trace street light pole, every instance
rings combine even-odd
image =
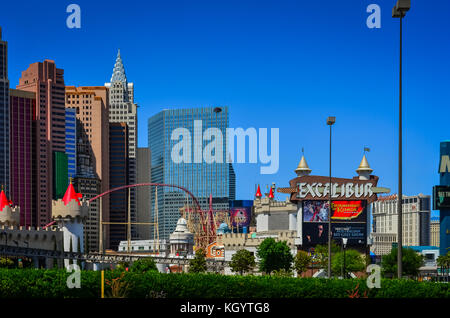
[[[396,18],[400,18],[400,40],[399,63],[399,147],[398,152],[399,156],[398,159],[398,195],[397,200],[398,222],[397,266],[397,277],[400,278],[402,277],[402,243],[403,233],[402,229],[403,225],[402,218],[402,150],[402,20],[406,13],[410,8],[410,0],[398,0],[392,11],[392,17]]]
[[[328,117],[327,119],[327,123],[330,127],[330,135],[329,156],[329,198],[328,219],[328,278],[331,278],[331,238],[332,240],[331,233],[331,217],[332,213],[331,196],[332,189],[331,168],[331,162],[332,158],[331,153],[332,129],[332,125],[335,123],[335,117]]]

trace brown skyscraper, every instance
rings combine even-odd
[[[82,87],[66,86],[66,107],[76,109],[77,127],[77,171],[74,182],[76,188],[87,200],[109,189],[109,98],[108,89],[103,86],[84,86]],[[90,251],[98,251],[99,245],[99,225],[100,201],[98,198],[97,202],[92,202],[89,217],[85,228],[87,248]],[[109,221],[109,197],[107,196],[102,199],[102,207],[103,221]],[[104,247],[109,249],[109,226],[104,226]]]
[[[35,125],[35,135],[36,185],[37,189],[36,206],[36,226],[43,226],[47,224],[51,221],[51,202],[53,195],[53,152],[65,152],[65,95],[64,70],[56,68],[54,60],[46,60],[43,62],[37,62],[30,65],[28,69],[22,72],[22,76],[19,81],[18,89],[35,93],[36,97],[36,106],[34,115]]]

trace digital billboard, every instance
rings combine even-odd
[[[332,215],[331,217],[332,221],[343,221],[366,222],[366,201],[359,200],[361,201],[332,201]],[[313,201],[311,200],[305,200],[303,203],[303,222],[328,222],[329,201],[317,200]]]
[[[360,247],[367,245],[367,215],[366,208],[367,202],[364,200],[353,200],[351,201],[337,200],[332,202],[331,231],[332,238],[337,244],[341,244],[343,238],[348,238],[347,246]],[[319,244],[325,246],[328,242],[328,217],[329,201],[319,200],[303,200],[303,246],[308,248],[313,247]]]
[[[445,186],[439,185],[441,186],[434,186],[433,189],[433,210],[439,210],[450,209],[450,186]]]
[[[233,228],[240,228],[249,227],[251,222],[252,214],[253,200],[230,200],[229,202],[230,220]]]
[[[250,225],[251,215],[251,207],[236,207],[230,209],[230,215],[232,226],[235,228],[240,228],[247,227]]]

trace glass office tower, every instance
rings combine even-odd
[[[174,184],[185,188],[195,195],[204,210],[209,210],[209,198],[212,194],[214,210],[228,209],[228,201],[230,197],[230,165],[226,161],[226,129],[229,123],[228,107],[211,107],[209,108],[178,109],[164,110],[155,115],[148,120],[148,143],[151,153],[151,181],[155,183]],[[186,195],[183,191],[166,187],[158,187],[158,214],[160,239],[167,239],[173,231],[180,216],[180,209],[186,202]],[[206,163],[202,155],[206,145],[211,144],[211,140],[204,140],[203,135],[208,128],[218,128],[223,136],[221,162]],[[190,132],[190,150],[191,163],[175,163],[171,156],[173,147],[181,141],[181,137],[172,140],[172,132],[178,128],[184,128]],[[153,187],[152,192],[152,220],[155,220],[155,199]],[[194,132],[194,121],[199,125],[201,120],[198,133],[203,134],[196,140]],[[195,162],[195,158],[201,158],[201,162]]]

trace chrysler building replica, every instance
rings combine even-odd
[[[109,123],[126,123],[128,127],[128,184],[137,184],[137,104],[134,103],[134,84],[127,81],[124,67],[119,49],[110,83],[105,83],[105,85],[109,90]],[[136,189],[131,187],[130,192],[130,208],[131,222],[136,222],[137,218]],[[135,226],[132,224],[132,237],[136,237],[137,235]]]

